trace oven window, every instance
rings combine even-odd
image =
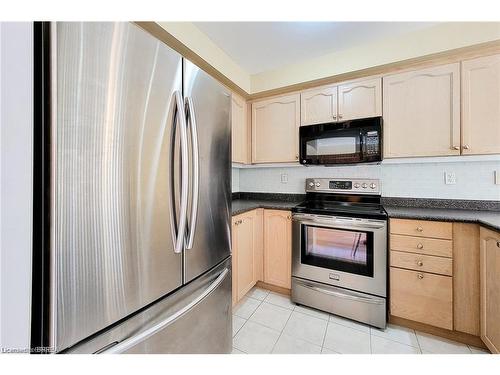
[[[303,226],[302,241],[302,263],[329,269],[373,277],[373,233],[369,232],[327,228],[314,226]]]
[[[307,156],[322,156],[337,155],[354,154],[358,152],[357,148],[358,138],[356,137],[332,137],[330,138],[321,138],[310,140],[306,142],[306,152]]]

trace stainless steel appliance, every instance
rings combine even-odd
[[[300,145],[300,163],[304,165],[324,165],[341,164],[364,163],[376,163],[382,161],[382,117],[373,117],[364,119],[354,120],[336,123],[331,123],[307,126],[300,127],[299,133]]]
[[[32,345],[47,346],[57,352],[88,353],[227,353],[231,351],[230,189],[230,94],[221,84],[136,24],[128,23],[58,23],[36,25],[36,56],[42,67],[38,85],[44,132],[38,139],[40,159],[34,161],[48,172],[39,184],[45,192],[37,225],[43,227],[35,241],[34,254],[40,262],[34,264],[34,294],[39,304],[34,304]]]
[[[343,316],[378,327],[384,328],[386,324],[387,268],[387,216],[380,202],[380,181],[370,179],[333,179],[311,178],[306,180],[306,200],[292,209],[292,300],[297,303],[309,306]]]

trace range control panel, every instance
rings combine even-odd
[[[353,194],[351,193],[360,194],[372,194],[376,195],[381,193],[380,182],[378,179],[339,179],[333,178],[329,179],[325,178],[306,178],[306,184],[305,188],[306,192],[325,192],[338,193]]]

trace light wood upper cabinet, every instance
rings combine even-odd
[[[284,162],[293,162],[298,160],[298,129],[300,125],[300,94],[293,94],[260,101],[252,103],[252,163],[259,163]]]
[[[500,54],[492,56],[482,57],[462,62],[462,154],[485,154],[500,153]]]
[[[274,210],[264,210],[264,281],[267,283],[289,289],[291,288],[291,213],[288,211]]]
[[[337,86],[331,86],[329,87],[324,87],[305,91],[300,94],[301,100],[301,126],[333,122],[337,120]]]
[[[500,353],[500,257],[500,233],[480,227],[480,298],[481,302],[480,309],[480,314],[481,338],[492,353]]]
[[[249,132],[249,128],[247,124],[247,105],[245,100],[241,97],[233,93],[232,96],[232,107],[231,105],[232,113],[232,161],[236,163],[241,163],[246,164],[250,163]]]
[[[384,77],[383,82],[384,145],[384,158],[404,157],[460,155],[460,67],[459,63],[450,64],[391,75]]]
[[[262,278],[262,220],[263,218],[262,209],[247,212],[237,216],[233,217],[232,231],[233,263],[233,304],[238,301],[255,285],[258,280]]]
[[[341,121],[371,117],[382,116],[382,78],[375,78],[368,80],[358,81],[350,83],[342,84],[338,86],[338,120]]]

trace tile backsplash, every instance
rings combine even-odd
[[[383,163],[379,165],[362,165],[335,167],[272,167],[246,168],[237,170],[233,169],[233,191],[251,192],[304,193],[304,182],[306,178],[313,177],[336,178],[373,178],[381,180],[382,195],[388,197],[402,197],[452,199],[500,200],[500,185],[495,184],[494,171],[500,169],[500,156],[498,160],[474,161],[463,160],[440,162]],[[456,184],[445,184],[445,173],[454,175]]]

